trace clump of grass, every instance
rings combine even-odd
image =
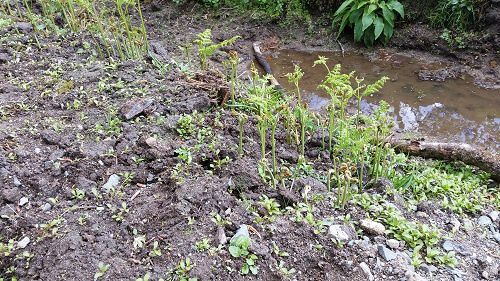
[[[123,60],[128,59],[136,59],[140,58],[147,53],[149,48],[147,35],[140,0],[100,0],[96,1],[84,0],[54,0],[52,1],[39,1],[41,8],[41,13],[37,14],[31,6],[31,2],[23,1],[24,5],[24,10],[17,6],[15,13],[28,19],[38,31],[55,31],[60,34],[66,29],[74,33],[82,32],[86,32],[91,35],[99,54],[106,57],[117,57]],[[63,29],[62,30],[57,26],[56,21],[57,17],[62,17],[64,21]]]

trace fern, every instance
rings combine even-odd
[[[192,42],[197,45],[200,64],[202,70],[206,70],[208,67],[208,59],[219,49],[226,46],[232,45],[236,40],[240,38],[240,36],[236,36],[231,38],[215,44],[212,40],[212,33],[210,29],[206,29],[205,31],[197,35],[197,39]]]

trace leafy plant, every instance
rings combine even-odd
[[[479,11],[482,6],[488,2],[484,0],[439,0],[433,11],[431,13],[429,17],[432,26],[442,28],[452,28],[461,31],[465,31],[475,27],[479,19]]]
[[[208,59],[219,49],[226,46],[231,45],[238,39],[241,37],[236,36],[218,43],[214,43],[212,40],[212,33],[210,29],[206,29],[205,31],[197,35],[197,39],[192,42],[197,45],[200,64],[201,70],[208,70]]]
[[[359,42],[363,41],[365,45],[372,46],[376,40],[380,40],[385,44],[393,36],[394,24],[396,17],[396,12],[402,18],[404,18],[404,7],[398,0],[346,0],[337,10],[334,15],[333,25],[339,24],[338,37],[342,34],[346,26],[350,26],[354,31],[354,38],[355,42]]]

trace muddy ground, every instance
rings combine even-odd
[[[0,189],[0,241],[6,243],[13,239],[11,255],[0,258],[0,280],[16,276],[18,280],[92,280],[99,271],[99,262],[110,266],[98,280],[134,280],[150,272],[153,279],[180,280],[182,276],[196,277],[200,280],[429,280],[474,280],[498,278],[500,248],[498,239],[499,221],[492,206],[478,214],[459,216],[435,206],[405,213],[408,218],[432,224],[449,234],[453,242],[461,247],[458,252],[459,265],[455,269],[443,266],[414,268],[409,263],[406,248],[400,245],[394,248],[397,258],[388,261],[379,255],[378,246],[386,244],[389,236],[352,231],[345,246],[333,242],[329,232],[315,234],[312,225],[292,221],[290,213],[279,217],[273,222],[258,224],[254,223],[257,214],[262,212],[256,203],[262,193],[278,201],[282,210],[302,200],[301,193],[309,185],[315,194],[328,196],[324,183],[310,176],[300,179],[291,190],[276,190],[263,183],[257,172],[259,145],[254,119],[245,125],[244,157],[237,156],[239,126],[232,113],[219,107],[222,81],[214,75],[201,75],[188,79],[173,67],[164,77],[147,61],[114,62],[92,58],[92,50],[85,48],[86,36],[37,36],[29,24],[17,23],[0,31],[0,100],[2,117],[0,139],[2,185]],[[152,4],[146,7],[145,15],[151,42],[165,62],[180,58],[180,47],[206,28],[212,28],[218,41],[238,34],[243,37],[234,47],[242,56],[241,71],[252,61],[251,42],[258,40],[268,42],[268,47],[339,48],[325,28],[317,28],[314,32],[220,14],[216,16],[191,8]],[[397,33],[392,46],[405,48],[415,43],[413,29],[424,29],[422,45],[413,46],[418,54],[430,44],[439,44],[433,50],[474,76],[484,86],[498,87],[499,68],[494,50],[443,51],[444,43],[435,38],[436,32],[414,24]],[[203,144],[193,158],[191,167],[176,178],[171,177],[174,167],[181,161],[178,147],[196,145],[196,139],[183,139],[175,127],[180,115],[195,111],[206,114],[199,124],[213,129],[206,136],[214,145]],[[242,276],[239,271],[242,262],[229,256],[225,237],[230,238],[241,224],[254,225],[258,234],[251,233],[253,251],[258,257],[259,275]],[[325,201],[319,200],[314,209],[315,216],[341,224],[340,215],[351,214],[354,224],[365,217],[364,211],[352,205],[345,211],[335,210]],[[319,172],[328,169],[329,160],[313,140],[307,147],[307,158]],[[295,148],[285,145],[281,135],[279,157],[285,162],[296,163],[298,156]],[[195,264],[191,270],[175,269],[179,262],[188,258]],[[297,272],[287,275],[277,269],[280,261]],[[211,248],[202,251],[195,244],[207,237]],[[342,39],[344,47],[366,52]],[[156,241],[161,252],[160,256],[151,253]],[[217,213],[226,223],[215,224],[214,218]],[[491,223],[479,225],[489,213]],[[145,236],[142,247],[137,244],[141,235]],[[223,57],[222,53],[215,56],[214,64]],[[231,160],[229,164],[219,164],[227,157]],[[457,233],[450,232],[459,223]],[[402,203],[393,197],[394,205]]]

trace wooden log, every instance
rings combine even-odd
[[[500,158],[498,154],[490,152],[484,149],[471,145],[463,143],[455,143],[433,142],[395,139],[391,139],[389,142],[394,149],[398,152],[405,153],[415,156],[419,156],[425,158],[429,158],[450,161],[460,161],[466,164],[478,167],[478,168],[491,174],[492,177],[495,181],[500,182]]]

